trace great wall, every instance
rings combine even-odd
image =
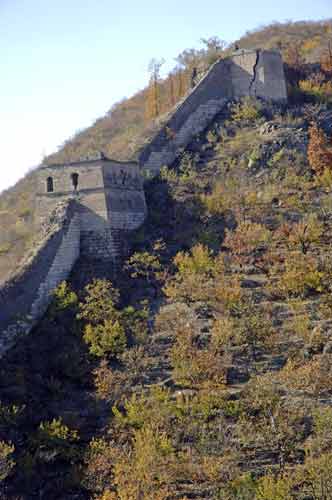
[[[41,239],[13,275],[0,288],[0,356],[7,350],[23,335],[27,334],[44,314],[52,298],[52,292],[62,281],[68,278],[77,259],[81,255],[102,261],[114,263],[120,260],[123,242],[130,238],[130,232],[143,224],[147,213],[143,184],[143,175],[155,175],[163,165],[170,166],[194,137],[205,129],[228,102],[247,96],[259,98],[267,101],[283,103],[287,102],[287,92],[282,60],[279,52],[258,50],[238,50],[231,57],[217,61],[177,107],[156,135],[142,150],[138,162],[119,162],[100,156],[93,159],[62,165],[45,165],[39,168],[37,179],[35,217],[42,223]]]

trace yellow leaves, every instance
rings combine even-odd
[[[208,276],[212,272],[214,268],[214,261],[212,256],[212,252],[208,248],[201,244],[198,244],[191,249],[190,253],[184,252],[179,252],[174,259],[174,264],[179,268],[179,273],[183,275],[187,275],[192,273],[196,275]]]
[[[321,175],[326,169],[331,170],[332,168],[332,145],[331,138],[328,138],[322,129],[320,129],[316,123],[313,123],[309,129],[308,159],[310,165],[312,169],[316,174]]]
[[[0,441],[0,482],[4,481],[10,474],[15,465],[15,461],[13,459],[13,455],[15,448],[12,443],[8,443],[4,441]]]
[[[282,224],[275,233],[274,238],[276,242],[284,241],[289,249],[296,249],[301,250],[302,253],[307,253],[311,245],[319,243],[324,233],[324,225],[315,213],[311,213],[305,216],[301,221],[295,224]]]
[[[304,41],[302,45],[301,49],[303,53],[308,53],[310,52],[321,44],[321,37],[319,36],[315,36],[317,37],[314,37]]]
[[[271,232],[264,226],[260,224],[247,221],[241,221],[238,225],[235,231],[231,231],[227,230],[224,245],[230,248],[233,254],[236,255],[250,254],[260,247],[268,244],[271,239]]]
[[[166,296],[173,299],[182,299],[188,302],[199,300],[208,300],[211,286],[210,282],[215,269],[215,261],[210,250],[202,244],[198,244],[192,248],[190,252],[179,252],[175,257],[174,262],[178,269],[178,273],[174,277],[164,288]]]
[[[293,389],[307,391],[317,395],[327,390],[331,390],[332,384],[332,373],[330,365],[330,360],[320,356],[316,356],[311,360],[304,364],[299,364],[299,362],[294,360],[289,360],[286,365],[281,371],[279,377],[280,381],[288,387]]]
[[[261,478],[258,482],[256,493],[255,500],[291,500],[295,497],[291,494],[291,489],[292,483],[287,476],[274,477],[273,475],[268,475]]]
[[[114,483],[115,483],[119,500],[132,500],[138,498],[146,500],[152,499],[165,500],[169,498],[172,481],[172,463],[174,460],[174,450],[169,438],[164,432],[160,432],[147,426],[134,432],[132,443],[131,450],[123,453],[121,458],[117,461],[114,467]]]
[[[122,353],[125,349],[127,344],[127,340],[124,329],[120,322],[117,320],[106,320],[102,323],[97,325],[88,324],[85,326],[83,338],[85,342],[89,345],[89,349],[90,353],[98,357],[102,357],[108,355],[115,357]]]
[[[277,269],[278,277],[276,284],[271,284],[270,289],[273,294],[273,289],[283,296],[304,296],[309,292],[317,292],[322,293],[325,289],[325,281],[324,283],[325,274],[320,268],[318,260],[314,257],[309,255],[305,255],[299,252],[294,252],[287,256],[285,263],[285,270],[280,274],[279,266]]]
[[[312,79],[308,79],[306,80],[301,80],[299,83],[299,87],[301,91],[307,94],[321,102],[328,103],[332,101],[332,82],[328,81],[326,82],[322,81],[322,82]]]
[[[259,102],[249,97],[244,97],[241,102],[233,105],[232,110],[232,119],[235,121],[245,121],[252,122],[258,119],[261,115],[261,107]]]
[[[77,430],[71,430],[63,423],[61,418],[55,419],[55,417],[52,421],[48,422],[42,422],[39,427],[40,432],[40,436],[44,438],[44,439],[57,440],[57,439],[65,441],[76,441],[79,439]]]

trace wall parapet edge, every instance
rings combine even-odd
[[[80,223],[75,201],[69,199],[59,204],[51,214],[48,223],[43,226],[40,240],[18,268],[0,288],[0,356],[10,348],[19,337],[27,334],[46,311],[52,297],[52,292],[60,282],[67,278],[80,252]]]

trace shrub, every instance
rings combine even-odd
[[[279,377],[281,382],[287,387],[291,389],[306,391],[317,397],[322,394],[331,392],[332,382],[332,369],[330,365],[330,359],[327,359],[321,356],[315,356],[313,359],[303,364],[295,360],[289,360],[285,366],[280,372]]]
[[[13,459],[13,454],[16,448],[12,444],[4,441],[0,441],[0,482],[4,481],[11,473],[15,466],[15,462]]]
[[[258,346],[271,345],[274,339],[275,332],[272,325],[271,315],[266,311],[249,300],[245,304],[242,309],[240,319],[239,317],[238,324],[239,338],[248,345],[251,350],[254,360],[256,357],[256,353]]]
[[[230,178],[223,180],[223,182],[218,182],[214,185],[211,193],[207,194],[203,194],[200,196],[200,200],[203,206],[207,212],[209,216],[219,216],[224,215],[227,211],[232,209],[238,202],[239,192],[239,187],[238,183],[235,179]]]
[[[275,477],[271,475],[268,475],[263,477],[258,481],[256,493],[255,500],[291,500],[294,498],[292,494],[292,484],[289,477],[285,476]]]
[[[117,448],[112,444],[101,438],[93,438],[90,442],[84,457],[84,461],[86,465],[84,473],[84,479],[83,484],[91,490],[97,493],[103,492],[105,488],[111,485],[114,479],[114,466],[119,455]]]
[[[195,339],[190,326],[186,326],[182,329],[177,331],[176,342],[173,347],[170,354],[170,358],[173,369],[172,375],[177,384],[193,387],[193,386],[200,387],[224,387],[226,380],[226,369],[219,354],[212,349],[199,349],[195,343]]]
[[[309,135],[308,152],[307,150],[309,164],[314,172],[318,175],[323,174],[325,170],[332,170],[332,148],[331,139],[327,137],[323,130],[318,127],[317,123],[312,123],[309,129]]]
[[[0,255],[4,255],[10,252],[10,251],[12,247],[13,246],[9,243],[4,243],[0,245]]]
[[[310,78],[305,80],[301,80],[299,83],[299,87],[304,94],[309,96],[320,102],[325,103],[332,103],[332,83],[328,81],[326,82],[320,81],[316,78]]]
[[[114,482],[116,486],[118,495],[121,500],[130,500],[134,498],[164,500],[171,497],[170,495],[174,479],[172,476],[173,469],[172,464],[175,459],[175,453],[170,440],[168,436],[164,433],[147,427],[135,431],[130,451],[123,453],[122,457],[116,463],[114,469]]]
[[[136,309],[132,306],[128,306],[123,309],[119,312],[119,321],[122,326],[123,327],[127,337],[133,342],[142,343],[146,342],[148,327],[148,323],[149,313],[146,302],[141,302],[141,309]]]
[[[285,297],[290,296],[300,296],[302,297],[311,292],[322,292],[325,286],[324,281],[324,273],[320,269],[319,263],[316,258],[308,255],[303,255],[302,253],[294,252],[288,256],[285,262],[285,270],[278,276],[276,284],[272,283],[270,289],[273,294],[275,289],[280,294]],[[277,267],[277,274],[279,270]]]
[[[211,341],[211,345],[215,351],[227,350],[232,344],[236,343],[238,337],[236,329],[236,325],[233,318],[229,316],[225,316],[220,318],[215,321],[212,330]]]
[[[13,427],[17,426],[19,422],[18,421],[24,412],[25,406],[18,406],[14,404],[12,405],[7,405],[3,404],[0,400],[0,424],[6,427]]]
[[[70,460],[78,456],[78,449],[76,444],[79,440],[79,436],[77,430],[72,430],[63,423],[61,417],[57,419],[55,418],[51,421],[41,422],[36,436],[33,442],[37,445],[39,458],[47,461],[51,461],[58,457],[63,459]]]
[[[95,388],[97,397],[103,400],[110,402],[115,403],[122,397],[126,390],[128,381],[126,375],[121,371],[113,369],[109,367],[106,359],[102,359],[100,365],[93,371]]]
[[[55,313],[71,308],[76,308],[78,302],[78,298],[75,292],[71,290],[70,286],[67,282],[63,281],[63,282],[59,284],[57,288],[53,292],[53,301],[51,306],[51,310]]]
[[[298,310],[297,311],[295,307],[294,314],[285,324],[287,331],[293,334],[298,338],[302,340],[305,347],[310,347],[310,349],[318,352],[322,349],[324,341],[321,328],[319,326],[313,327],[310,317],[304,310]]]
[[[207,276],[211,274],[214,268],[214,263],[213,258],[209,249],[201,244],[198,244],[191,249],[190,253],[184,252],[179,252],[176,256],[174,260],[175,264],[178,268],[180,275],[185,276],[189,274],[201,275],[205,275]]]
[[[295,476],[296,482],[296,489],[301,493],[301,498],[319,499],[327,499],[332,498],[332,453],[327,453],[315,458],[309,457],[306,461],[304,465],[297,468]]]
[[[329,452],[331,448],[332,444],[332,408],[327,407],[325,408],[321,408],[314,410],[313,415],[313,433],[310,437],[307,444],[307,451],[313,456],[318,456],[325,452]]]
[[[83,336],[84,340],[89,346],[90,353],[98,357],[102,357],[108,355],[112,357],[116,357],[124,351],[127,345],[127,341],[124,329],[118,320],[113,321],[111,320],[105,320],[103,323],[95,325],[90,324],[86,325]]]
[[[174,277],[164,288],[165,295],[170,298],[177,299],[181,299],[187,302],[191,302],[197,300],[207,300],[209,295],[209,289],[210,283],[215,267],[215,263],[211,251],[206,247],[201,244],[198,244],[192,248],[190,252],[179,252],[173,260],[178,270]]]
[[[232,110],[232,119],[237,122],[245,121],[246,122],[253,122],[260,118],[262,114],[262,109],[261,105],[258,101],[253,99],[249,97],[245,97],[240,102],[233,105]]]
[[[256,486],[256,482],[253,478],[251,474],[247,473],[236,478],[228,483],[226,487],[222,489],[222,494],[221,498],[225,500],[252,500],[255,498]]]
[[[319,220],[316,214],[310,213],[312,214],[307,215],[299,222],[295,224],[283,224],[278,230],[275,235],[276,240],[284,239],[290,249],[295,249],[299,248],[303,254],[306,254],[312,245],[319,243],[324,231],[324,225]]]
[[[113,407],[113,413],[115,417],[115,424],[121,428],[141,429],[145,426],[161,429],[167,432],[171,431],[171,422],[176,413],[176,403],[172,401],[169,389],[157,386],[153,386],[147,393],[138,395],[134,393],[131,398],[126,400],[124,404],[124,411],[121,412],[117,407]]]
[[[105,320],[113,319],[116,315],[115,308],[119,301],[119,291],[113,287],[113,285],[110,281],[98,279],[100,280],[95,280],[85,287],[85,297],[83,301],[79,303],[79,311],[78,318],[93,324],[97,324]]]
[[[125,268],[128,272],[131,278],[136,279],[140,279],[145,280],[148,284],[154,283],[158,280],[158,276],[161,270],[161,265],[158,257],[154,255],[147,252],[136,252],[128,259],[125,265]]]
[[[255,256],[251,255],[256,251],[267,246],[271,238],[271,233],[267,228],[260,224],[244,221],[239,223],[235,231],[226,230],[226,236],[224,241],[224,245],[229,248],[234,256],[244,262]]]
[[[246,299],[246,295],[241,286],[241,279],[237,276],[227,276],[225,275],[215,280],[213,294],[210,295],[210,299],[217,310],[221,310],[221,312],[230,314],[236,316],[240,314],[244,306]]]

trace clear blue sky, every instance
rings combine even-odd
[[[332,0],[211,0],[207,2],[194,0],[0,0],[0,152],[1,156],[0,191],[12,184],[26,172],[28,168],[39,163],[43,153],[49,154],[76,131],[89,125],[108,110],[113,103],[143,87],[147,81],[147,64],[152,57],[163,57],[167,60],[169,69],[174,63],[173,58],[185,48],[198,47],[200,38],[216,35],[228,41],[238,38],[246,31],[275,20],[318,19],[332,17]]]

